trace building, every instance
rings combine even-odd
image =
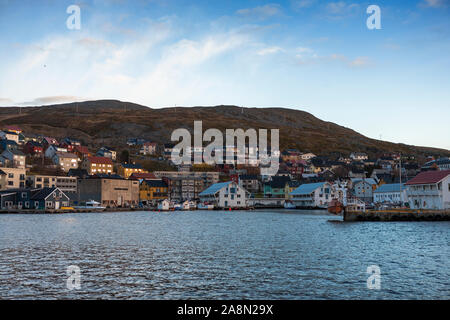
[[[129,179],[134,180],[139,180],[140,182],[143,180],[159,180],[153,173],[149,173],[147,172],[145,173],[133,173],[129,178]]]
[[[117,169],[117,173],[121,176],[127,179],[134,173],[146,173],[147,171],[143,169],[141,165],[139,164],[131,164],[123,163],[119,165]]]
[[[139,198],[141,203],[145,205],[149,205],[150,204],[154,205],[158,202],[168,198],[168,186],[166,182],[162,180],[142,180],[140,183],[139,194]]]
[[[43,153],[43,148],[42,144],[36,141],[29,141],[25,144],[24,148],[24,152],[27,154],[37,157],[41,157]]]
[[[77,169],[78,167],[78,156],[72,153],[60,152],[56,152],[56,153],[53,157],[53,162],[61,167],[61,168],[64,172],[68,172],[71,169]]]
[[[65,193],[77,193],[77,177],[63,176],[57,176],[35,175],[28,175],[26,182],[27,187],[32,188],[46,188],[44,187],[53,188],[58,188]]]
[[[56,139],[52,137],[44,137],[42,141],[41,142],[44,148],[45,151],[49,146],[53,145],[57,146],[59,144],[57,140],[58,139]]]
[[[157,143],[153,142],[145,142],[142,146],[140,150],[140,153],[143,155],[155,155],[157,152]]]
[[[350,154],[350,158],[354,161],[361,161],[368,160],[368,155],[366,153],[358,152],[353,152]]]
[[[74,152],[78,157],[78,158],[82,160],[83,159],[92,155],[88,148],[89,147],[78,145],[77,144],[74,148]]]
[[[296,207],[305,208],[327,208],[329,203],[335,196],[333,188],[331,184],[327,182],[320,182],[318,183],[310,183],[301,185],[289,194],[290,197]]]
[[[444,171],[426,171],[419,174],[414,178],[410,180],[406,183],[408,199],[410,208],[415,209],[450,209],[450,170],[446,170]]]
[[[214,205],[217,208],[243,208],[247,207],[247,200],[249,193],[235,182],[229,181],[230,182],[217,183],[212,185],[205,190],[199,194],[200,202],[207,202]]]
[[[264,183],[264,197],[269,198],[285,198],[285,193],[286,183],[292,180],[290,178],[289,176],[273,176],[270,181]]]
[[[102,157],[110,158],[111,160],[116,161],[117,157],[117,155],[116,151],[109,147],[103,146],[97,151],[96,155]]]
[[[139,181],[123,179],[123,178],[117,175],[111,175],[101,174],[83,179],[78,180],[78,202],[80,203],[92,200],[96,201],[107,207],[128,207],[134,205],[138,205],[139,201]]]
[[[19,143],[19,134],[15,132],[4,130],[5,131],[0,131],[0,139],[6,140],[10,140],[16,142],[18,145]]]
[[[25,168],[25,160],[26,156],[25,155],[22,151],[15,149],[7,149],[3,151],[2,156],[3,157],[8,160],[10,165],[15,168]]]
[[[46,188],[36,190],[31,196],[30,201],[33,209],[43,209],[41,210],[49,209],[53,209],[57,210],[62,208],[60,207],[68,207],[70,202],[70,198],[62,191],[58,188],[54,187],[50,188],[46,187]]]
[[[152,173],[158,178],[165,180],[169,187],[169,197],[171,200],[178,201],[198,199],[200,193],[211,185],[219,181],[219,172],[197,172],[175,171],[156,171]]]
[[[291,199],[291,195],[290,194],[296,189],[300,186],[300,182],[296,181],[288,181],[286,182],[285,191],[285,199]]]
[[[48,158],[53,159],[57,152],[64,153],[68,153],[68,149],[66,148],[61,147],[56,145],[49,145],[45,151],[45,157]]]
[[[26,184],[26,170],[22,168],[10,168],[0,167],[0,190],[14,189],[25,188]]]
[[[301,160],[307,161],[311,160],[311,159],[316,157],[316,155],[312,153],[304,153],[302,154],[301,155]]]
[[[373,203],[377,203],[403,204],[408,202],[406,188],[404,184],[394,183],[396,184],[384,184],[378,187],[373,193]]]
[[[238,179],[238,183],[239,185],[250,193],[255,194],[261,192],[261,184],[259,180],[257,175],[247,174],[243,174],[245,175],[239,175]]]
[[[102,174],[112,174],[113,172],[113,163],[111,159],[110,158],[94,156],[91,156],[84,159],[83,160],[81,164],[81,169],[85,169],[88,173],[89,175]]]
[[[362,178],[364,179],[357,178],[353,178],[351,179],[352,185],[352,194],[357,198],[363,201],[370,202],[374,201],[373,200],[373,192],[376,188],[377,186],[377,182],[372,178]]]

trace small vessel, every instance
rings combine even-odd
[[[194,202],[196,201],[185,200],[187,201],[183,202],[182,207],[183,205],[183,210],[195,210],[197,207],[196,203]]]
[[[171,208],[171,204],[169,200],[166,199],[162,201],[158,204],[157,209],[160,210],[165,211],[169,211]]]
[[[204,203],[199,203],[197,207],[197,209],[202,210],[212,210],[214,209],[214,205],[207,202],[202,202]]]
[[[343,205],[339,200],[335,199],[334,199],[329,203],[328,207],[328,211],[329,213],[338,214],[342,213],[343,209],[344,211],[344,207]]]
[[[75,209],[106,209],[106,207],[100,205],[102,204],[94,200],[91,200],[86,202],[85,206],[76,206]]]
[[[183,210],[183,206],[184,205],[180,204],[177,203],[173,205],[173,210],[177,211],[182,210]]]
[[[284,204],[284,208],[287,209],[296,209],[296,205],[290,200],[286,200]]]

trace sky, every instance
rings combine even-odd
[[[450,0],[327,1],[311,0],[260,1],[254,0],[227,1],[197,0],[87,0],[83,1],[47,0],[0,0],[0,106],[26,106],[101,99],[115,99],[138,103],[154,108],[181,106],[205,106],[225,104],[249,107],[283,107],[307,111],[321,119],[349,127],[369,137],[394,142],[450,149]],[[381,29],[368,29],[366,22],[372,14],[366,12],[370,4],[380,7]],[[66,10],[71,4],[80,7],[80,29],[69,29],[66,24],[72,13]]]

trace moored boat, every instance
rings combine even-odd
[[[329,204],[328,207],[328,211],[329,213],[338,214],[342,213],[342,212],[344,208],[343,204],[338,200],[337,199],[333,199]]]

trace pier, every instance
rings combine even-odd
[[[348,222],[357,221],[426,221],[450,221],[450,210],[420,210],[400,209],[395,210],[369,210],[365,212],[344,212],[343,217],[344,221]]]

